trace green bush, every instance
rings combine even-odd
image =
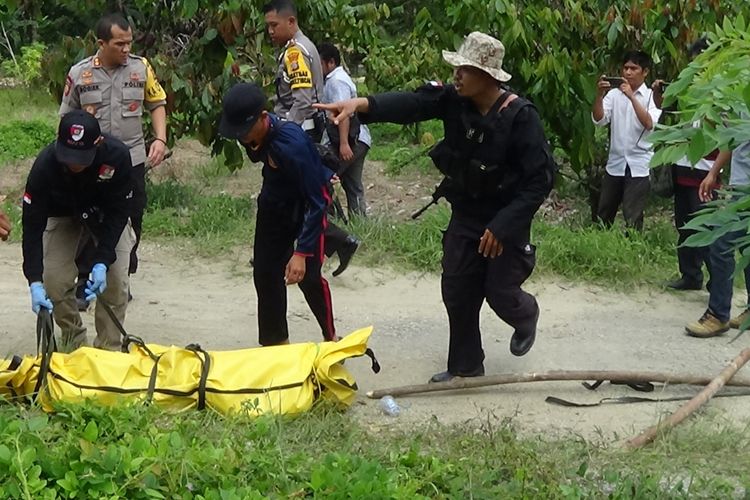
[[[18,80],[28,86],[41,76],[41,67],[46,48],[44,44],[36,42],[32,44],[22,47],[20,55],[16,59],[17,64],[11,59],[3,61],[0,65],[0,69],[5,75]]]
[[[252,217],[253,207],[249,197],[233,197],[225,194],[209,195],[201,195],[195,188],[173,180],[168,180],[158,183],[147,183],[147,192],[149,200],[144,220],[144,231],[148,236],[187,237],[197,244],[201,253],[206,255],[224,251],[234,246],[250,243],[254,224]]]
[[[396,425],[364,426],[350,414],[334,411],[322,404],[295,418],[267,416],[252,420],[241,416],[222,417],[213,412],[168,413],[156,407],[135,405],[104,407],[88,402],[81,404],[59,404],[53,416],[20,406],[0,405],[0,498],[257,499],[265,498],[402,499],[435,498],[613,498],[743,498],[748,490],[747,430],[694,424],[665,435],[652,447],[634,452],[602,448],[574,436],[558,439],[519,435],[513,423],[489,418],[451,427],[430,423],[402,428]]]
[[[6,124],[0,125],[0,163],[16,159],[28,158],[36,156],[42,148],[54,140],[56,133],[55,128],[45,121],[39,120],[24,121],[20,120],[12,120]]]

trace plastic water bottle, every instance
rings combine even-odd
[[[394,417],[398,416],[401,412],[401,408],[392,396],[386,395],[380,399],[380,407],[382,412],[386,415]]]

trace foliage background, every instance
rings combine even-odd
[[[301,26],[314,41],[333,40],[340,45],[352,70],[365,73],[368,92],[413,88],[429,79],[450,80],[451,70],[441,61],[440,50],[457,48],[466,33],[476,30],[487,32],[503,40],[507,50],[505,65],[513,75],[512,87],[535,101],[559,155],[575,185],[594,202],[599,179],[606,156],[606,132],[596,132],[589,116],[597,77],[603,73],[618,73],[621,55],[630,48],[640,48],[651,54],[656,64],[651,74],[671,81],[687,63],[686,46],[722,21],[750,9],[750,0],[723,2],[716,0],[645,0],[589,1],[567,0],[515,2],[508,0],[422,1],[381,2],[334,0],[298,1]],[[116,0],[5,0],[0,17],[10,34],[10,44],[17,48],[37,41],[48,45],[41,80],[58,97],[69,65],[95,50],[94,35],[89,31],[102,11],[121,9],[135,22],[135,52],[150,57],[168,93],[171,140],[190,134],[223,155],[231,169],[242,165],[242,156],[238,146],[215,137],[221,93],[236,80],[255,80],[271,87],[275,53],[264,32],[262,10],[264,0]]]

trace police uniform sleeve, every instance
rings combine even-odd
[[[116,168],[111,180],[102,184],[102,192],[99,197],[103,217],[98,236],[100,240],[95,256],[94,262],[101,262],[109,267],[116,259],[115,249],[128,221],[131,209],[133,186],[132,169],[130,153],[126,146],[115,147],[113,154],[106,156],[106,163],[111,163]]]
[[[296,181],[305,200],[305,210],[303,224],[297,239],[295,254],[307,256],[312,256],[320,242],[320,236],[324,229],[324,222],[328,201],[326,171],[312,142],[305,133],[300,131],[299,137],[294,136],[280,146],[275,147],[273,152],[288,177]]]
[[[38,156],[33,165],[28,176],[23,197],[22,222],[23,232],[22,240],[23,270],[25,276],[29,283],[43,280],[43,235],[47,222],[50,187],[45,174],[45,164],[50,157],[48,148]]]
[[[533,107],[527,106],[518,112],[513,124],[509,143],[511,146],[507,154],[512,160],[512,164],[521,169],[517,190],[513,195],[512,201],[498,212],[488,225],[489,229],[499,241],[510,240],[527,230],[535,214],[550,192],[553,184],[554,164],[539,115]]]
[[[166,93],[156,77],[154,70],[146,58],[144,56],[142,60],[146,68],[145,99],[145,107],[150,111],[160,106],[166,106]]]
[[[70,69],[70,70],[66,77],[61,104],[59,111],[59,115],[62,116],[73,110],[81,109],[79,95],[79,91],[77,83],[80,70],[75,66]]]
[[[391,92],[373,95],[368,97],[369,113],[359,113],[360,120],[364,123],[387,122],[405,124],[435,119],[444,119],[447,106],[457,103],[457,95],[452,86],[444,86],[437,84],[428,84],[413,92]]]
[[[293,103],[291,108],[288,112],[286,118],[290,121],[300,124],[306,119],[313,115],[312,106],[317,100],[315,93],[311,60],[302,51],[299,47],[292,45],[286,49],[283,58],[283,62],[286,74],[288,78],[293,98]]]

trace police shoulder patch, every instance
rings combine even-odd
[[[284,56],[284,60],[285,70],[292,89],[312,88],[313,84],[312,73],[309,64],[298,46],[294,45],[286,49]]]

